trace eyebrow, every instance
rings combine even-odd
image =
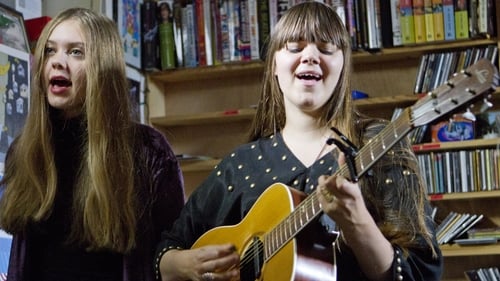
[[[82,49],[85,45],[85,43],[84,42],[76,41],[74,42],[65,42],[62,44],[67,45],[68,45],[72,47],[76,46],[78,47],[82,47]],[[48,44],[56,45],[58,44],[57,42],[52,40],[48,40],[47,43]]]

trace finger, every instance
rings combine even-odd
[[[342,151],[340,154],[339,152],[339,156],[337,160],[340,166],[341,165],[345,164],[345,155]]]
[[[203,268],[207,271],[211,271],[215,272],[224,271],[235,268],[239,268],[239,256],[238,254],[233,252],[234,253],[205,262]]]
[[[203,261],[211,260],[228,255],[236,251],[235,247],[231,244],[225,244],[223,245],[211,245],[199,248],[200,252],[199,260]]]

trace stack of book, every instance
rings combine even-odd
[[[482,268],[471,270],[465,271],[465,277],[466,277],[468,281],[500,281],[500,270],[496,267],[491,267],[487,268]]]
[[[483,218],[483,215],[470,214],[466,213],[465,214],[453,212],[451,212],[445,218],[438,227],[436,231],[437,238],[438,244],[444,244],[452,242],[455,239],[460,237],[464,234]]]

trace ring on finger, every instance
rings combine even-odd
[[[214,280],[214,276],[213,272],[206,272],[201,275],[203,281],[212,281]]]

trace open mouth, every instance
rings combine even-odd
[[[68,87],[72,86],[72,82],[70,80],[62,78],[54,78],[50,80],[50,84],[53,86],[64,87]]]
[[[299,79],[306,80],[312,80],[317,81],[321,80],[322,76],[318,74],[309,73],[305,73],[303,74],[298,74],[295,76]]]

